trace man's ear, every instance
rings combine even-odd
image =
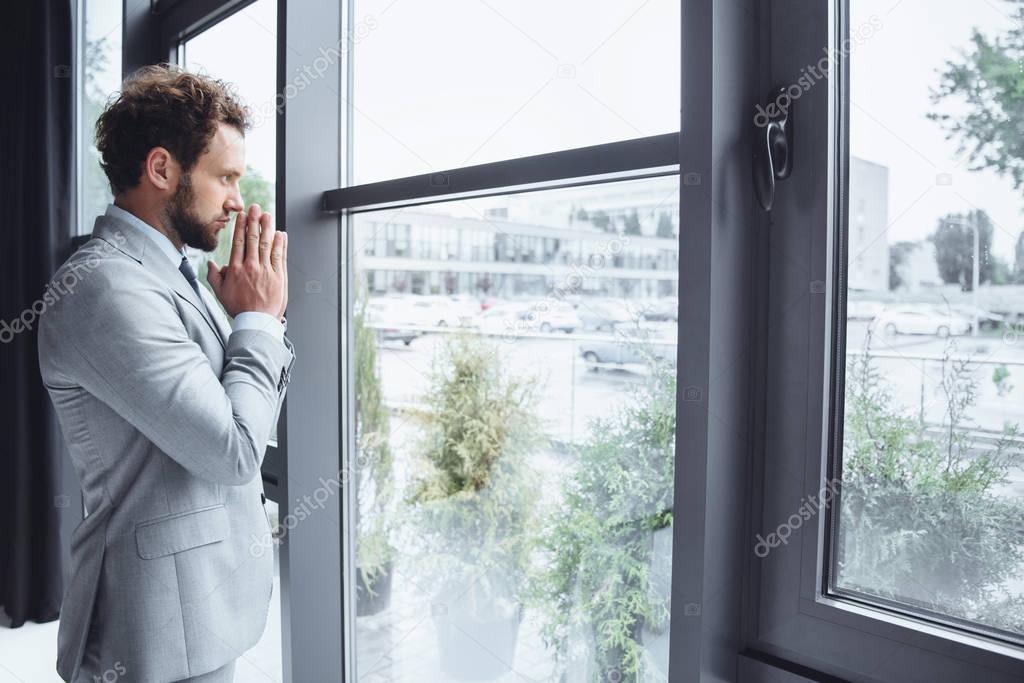
[[[144,162],[143,175],[151,185],[158,189],[168,191],[172,189],[176,184],[179,173],[178,165],[167,149],[159,146],[150,150]]]

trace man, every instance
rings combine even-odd
[[[295,356],[285,333],[287,239],[256,204],[245,211],[238,183],[245,167],[244,134],[250,125],[247,113],[221,82],[164,66],[144,68],[128,79],[97,122],[97,145],[115,202],[96,220],[91,239],[59,268],[53,279],[67,290],[42,315],[39,331],[40,368],[82,487],[87,514],[71,540],[72,577],[64,597],[59,628],[57,670],[64,681],[231,681],[236,659],[258,641],[264,629],[272,587],[272,553],[251,553],[249,540],[269,534],[260,469],[282,402]],[[209,261],[208,280],[218,301],[235,320],[232,330],[213,297],[199,284],[183,246],[212,251],[232,212],[237,212],[230,262],[221,268]]]

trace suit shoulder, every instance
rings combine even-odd
[[[57,269],[46,288],[47,317],[51,319],[52,324],[68,317],[87,323],[90,317],[103,308],[127,297],[143,299],[153,296],[169,297],[157,275],[130,256],[112,247],[102,239],[93,238],[78,250]]]

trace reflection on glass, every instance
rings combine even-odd
[[[678,265],[678,176],[358,214],[352,219],[355,260],[355,389],[357,400],[355,629],[356,663],[359,680],[510,680],[517,676],[540,680],[667,680],[675,407],[675,365]]]
[[[356,0],[352,32],[353,78],[351,95],[355,184],[430,172],[541,153],[678,131],[680,100],[680,3],[672,0],[564,0],[554,3],[537,0],[497,1],[454,0],[440,4],[378,0]],[[295,87],[301,88],[319,72],[295,75]],[[322,52],[328,63],[339,58],[342,51],[332,47]]]
[[[81,215],[80,231],[90,234],[96,216],[103,214],[112,199],[108,182],[100,164],[100,155],[95,146],[94,132],[96,122],[110,95],[119,89],[121,80],[122,0],[87,0],[83,3],[82,84],[77,94],[80,99],[80,169],[81,195],[79,200]]]
[[[246,206],[256,203],[265,211],[271,212],[278,227],[280,223],[275,214],[276,144],[275,118],[277,113],[276,82],[276,0],[258,0],[184,43],[184,66],[187,70],[224,81],[235,95],[249,110],[252,127],[245,135],[246,170],[239,182],[241,197]],[[222,266],[229,261],[234,224],[233,216],[228,228],[219,233],[218,247],[207,256]],[[200,283],[212,292],[207,276],[207,258],[190,251]],[[255,47],[246,57],[244,68],[240,68],[237,59],[238,35],[247,35],[248,44]]]
[[[276,154],[275,121],[276,53],[276,0],[258,0],[193,37],[183,44],[184,69],[224,81],[243,104],[249,108],[253,126],[245,135],[246,170],[239,183],[244,204],[258,203],[265,210],[273,212]],[[276,533],[253,539],[249,552],[258,553],[273,551],[274,555],[273,591],[269,605],[266,627],[258,643],[237,660],[236,681],[283,681],[283,664],[281,618],[280,542],[301,513],[302,505],[280,510],[277,502],[267,499],[265,504],[269,525]],[[229,260],[233,225],[231,220],[228,229],[221,230],[218,247],[208,256],[223,266]],[[199,281],[210,290],[206,275],[207,258],[194,258],[198,252],[190,252],[197,267]],[[239,62],[239,37],[245,37],[245,62]]]
[[[834,587],[1010,639],[1024,637],[1024,444],[1020,430],[1024,415],[1019,379],[1024,375],[1024,275],[1021,190],[1024,184],[1024,11],[1019,2],[998,1],[975,7],[954,2],[856,0],[851,3],[851,159],[847,345],[841,502]],[[914,36],[913,58],[908,58],[907,36]]]

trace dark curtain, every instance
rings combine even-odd
[[[70,0],[6,3],[3,12],[0,68],[3,72],[2,147],[3,180],[0,184],[0,306],[0,366],[3,388],[0,415],[0,603],[14,628],[28,620],[43,622],[58,618],[62,591],[61,519],[75,498],[61,490],[65,464],[62,444],[50,401],[41,382],[37,354],[36,323],[47,281],[68,252],[72,225],[72,17]],[[21,318],[29,329],[16,333],[14,321]]]

